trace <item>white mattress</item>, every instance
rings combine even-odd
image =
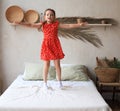
[[[19,75],[17,78],[3,94],[1,95],[0,100],[0,111],[111,111],[110,107],[108,105],[104,100],[97,90],[92,80],[88,81],[67,81],[63,81],[64,86],[66,86],[66,89],[64,90],[60,90],[58,87],[58,82],[56,81],[48,81],[49,85],[53,88],[50,90],[44,90],[42,87],[43,81],[25,81],[22,79],[22,75]]]

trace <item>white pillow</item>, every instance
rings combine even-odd
[[[43,80],[43,64],[35,63],[31,63],[27,62],[29,63],[25,63],[25,68],[23,76],[24,81],[25,80]],[[55,75],[55,68],[52,66],[50,66],[49,70],[48,79],[50,79],[51,80],[56,78]]]

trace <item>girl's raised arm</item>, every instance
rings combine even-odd
[[[34,28],[41,29],[41,28],[43,24],[44,23],[39,22],[41,23],[34,23],[34,24],[22,22],[16,22],[12,24],[15,25],[20,25],[29,27]]]

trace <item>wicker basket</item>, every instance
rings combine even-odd
[[[29,11],[25,12],[25,14],[24,18],[25,22],[32,23],[34,23],[38,21],[39,19],[39,15],[37,11],[33,10],[27,10]]]
[[[6,18],[10,23],[17,22],[21,22],[22,21],[24,17],[24,13],[22,9],[18,6],[9,6],[11,7],[7,8],[6,12],[5,15],[6,13]]]
[[[115,68],[102,68],[104,67],[100,68],[102,67],[97,67],[96,69],[95,67],[95,72],[97,76],[99,81],[102,82],[107,82],[108,83],[113,82],[117,82],[117,81],[119,77],[119,69]]]

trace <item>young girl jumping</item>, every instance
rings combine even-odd
[[[60,59],[63,59],[64,58],[64,54],[62,49],[61,46],[58,36],[58,28],[75,28],[85,26],[85,24],[84,23],[72,24],[63,24],[59,23],[56,19],[56,15],[54,10],[49,8],[50,9],[46,9],[44,13],[44,20],[46,21],[42,22],[33,24],[17,23],[23,25],[25,25],[31,27],[37,28],[39,30],[41,29],[44,35],[44,38],[42,43],[41,52],[41,58],[44,62],[43,74],[44,86],[47,90],[48,89],[47,80],[48,72],[50,65],[50,61],[53,60],[54,62],[54,63],[56,70],[57,75],[57,79],[59,82],[59,86],[61,89],[65,86],[62,85],[61,78],[61,72]]]

